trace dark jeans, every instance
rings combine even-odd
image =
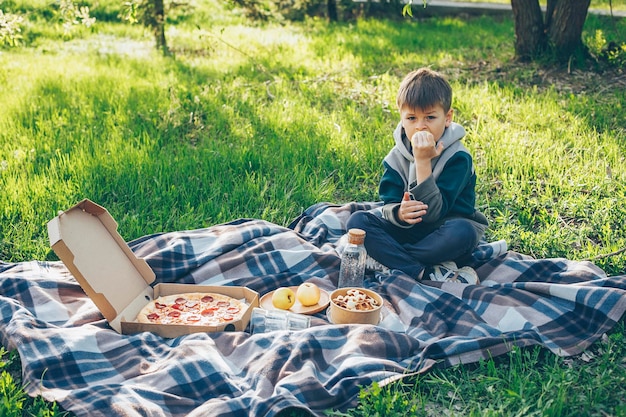
[[[468,258],[479,242],[480,237],[477,233],[470,220],[462,218],[449,219],[437,228],[433,229],[424,224],[417,224],[410,228],[400,228],[377,214],[367,211],[356,211],[349,217],[346,228],[360,228],[366,231],[365,244],[368,255],[384,265],[392,269],[398,269],[415,278],[419,277],[425,267],[447,261],[455,261],[462,264],[464,258]]]

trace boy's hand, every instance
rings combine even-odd
[[[422,202],[418,201],[412,200],[409,192],[405,192],[401,203],[398,212],[398,216],[400,220],[408,224],[414,224],[418,223],[422,221],[422,217],[426,214],[428,206]]]
[[[413,151],[413,155],[416,160],[427,161],[439,156],[442,153],[444,146],[441,142],[437,145],[432,134],[426,131],[418,131],[412,136],[411,140]]]

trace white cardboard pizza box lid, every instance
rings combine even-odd
[[[148,300],[152,299],[153,289],[150,285],[155,279],[155,274],[144,259],[137,257],[117,231],[117,223],[105,208],[88,199],[84,199],[48,222],[48,230],[51,247],[74,276],[88,296],[92,299],[109,323],[116,331],[121,332],[121,326],[117,317],[126,309],[138,311]]]

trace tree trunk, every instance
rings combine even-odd
[[[587,14],[590,4],[590,0],[561,0],[556,2],[553,13],[549,21],[551,24],[547,27],[549,42],[554,48],[558,60],[565,63],[571,56],[580,53],[584,54],[586,49],[582,41],[582,33]]]
[[[554,14],[554,10],[556,6],[556,4],[561,0],[547,0],[546,12],[545,27],[549,27],[552,23],[551,24],[552,17]]]
[[[153,0],[153,27],[152,27],[155,38],[156,44],[157,49],[161,50],[164,55],[169,55],[169,50],[166,42],[165,31],[165,15],[164,0]]]
[[[550,58],[562,63],[566,62],[573,56],[585,57],[586,49],[582,41],[582,33],[591,0],[547,0],[545,23],[538,0],[511,0],[512,9],[514,17],[516,39],[515,44],[516,59],[523,61],[535,60],[539,58]]]
[[[514,17],[515,33],[516,38],[515,43],[515,48],[516,58],[521,61],[529,61],[543,54],[547,48],[547,39],[541,9],[538,0],[511,0],[511,4]]]
[[[327,7],[328,17],[329,21],[334,22],[338,21],[338,17],[337,6],[336,0],[327,0]]]

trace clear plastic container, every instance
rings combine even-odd
[[[260,308],[254,308],[252,314],[250,324],[250,334],[263,333],[278,330],[288,330],[293,331],[302,330],[310,327],[310,316],[291,312],[283,310],[267,310]]]
[[[339,278],[338,283],[338,288],[349,287],[363,287],[364,283],[364,277],[367,255],[364,245],[365,231],[354,228],[348,231],[348,243],[342,253]]]

